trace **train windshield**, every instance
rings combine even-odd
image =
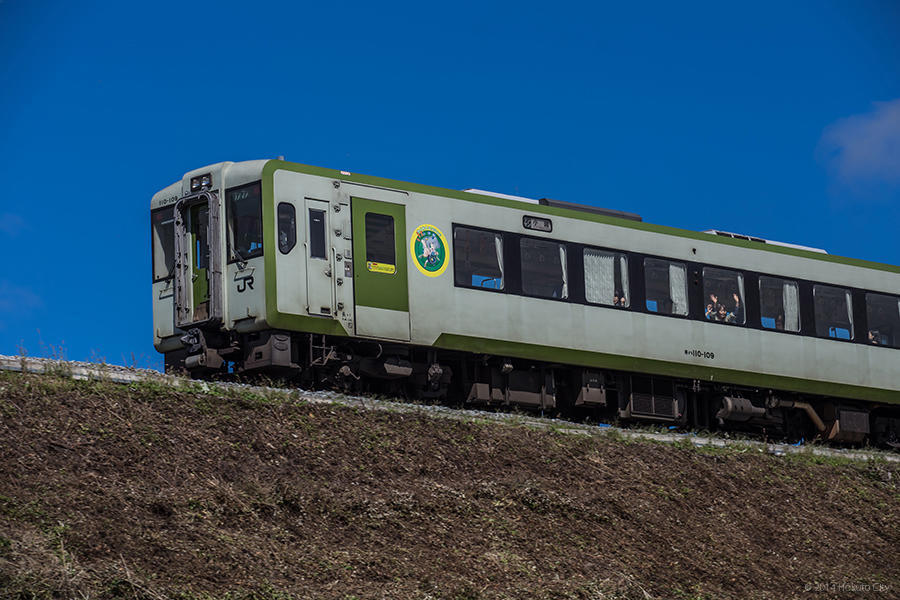
[[[262,220],[261,187],[259,181],[251,184],[231,189],[226,192],[226,199],[228,230],[229,261],[246,260],[263,255]]]

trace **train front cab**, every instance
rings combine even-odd
[[[264,280],[261,187],[259,181],[244,182],[254,177],[252,169],[230,163],[222,163],[187,173],[182,181],[172,185],[155,195],[151,207],[151,233],[153,253],[153,304],[154,342],[157,350],[164,353],[167,371],[183,369],[199,374],[222,369],[239,354],[230,331],[254,331],[264,325]],[[228,187],[229,178],[236,184]]]
[[[365,337],[388,342],[410,342],[410,328],[406,247],[406,193],[343,182],[280,169],[256,169],[255,173],[241,165],[225,163],[187,173],[180,184],[174,184],[154,196],[152,212],[154,332],[156,349],[164,353],[167,371],[186,370],[197,376],[220,371],[300,371],[301,353],[299,333]]]

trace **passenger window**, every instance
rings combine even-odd
[[[657,259],[647,258],[644,262],[646,301],[647,310],[661,314],[688,315],[686,266],[682,263]]]
[[[813,286],[814,316],[817,336],[849,340],[854,339],[851,295],[849,290],[841,288],[817,284]]]
[[[739,272],[725,269],[710,267],[703,267],[703,276],[705,311],[705,318],[709,321],[739,324],[745,324],[744,292],[743,277]]]
[[[873,345],[879,345],[900,348],[900,298],[893,296],[871,293],[866,293],[866,301],[868,329],[866,342]]]
[[[503,253],[503,236],[499,233],[460,227],[455,227],[453,232],[454,242],[454,260],[455,282],[458,286],[500,290],[504,290]]]
[[[800,332],[799,291],[797,282],[773,277],[759,276],[761,325],[765,328],[782,331]]]
[[[309,250],[311,258],[327,259],[326,248],[325,211],[313,209],[309,209]]]
[[[260,182],[251,184],[228,190],[226,194],[226,203],[228,230],[229,261],[246,260],[263,255],[261,191]]]
[[[392,273],[396,272],[396,255],[394,225],[394,218],[388,215],[373,213],[366,213],[365,220],[366,252],[367,269],[375,272]]]
[[[174,211],[171,206],[151,212],[153,243],[152,247],[153,259],[153,282],[166,279],[172,276],[174,269]]]
[[[278,242],[280,253],[287,254],[292,250],[296,243],[296,214],[294,206],[288,203],[279,203],[277,212],[278,220]]]
[[[568,297],[568,283],[565,245],[551,241],[528,238],[521,238],[520,245],[522,284],[523,294],[547,298],[564,299]]]
[[[628,279],[627,257],[622,254],[601,250],[586,248],[583,253],[584,264],[585,297],[587,302],[611,306],[630,307],[630,299]]]

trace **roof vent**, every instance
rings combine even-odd
[[[510,200],[535,204],[539,204],[538,200],[529,198],[512,195],[482,190],[473,188],[463,190],[464,192]]]
[[[802,250],[824,254],[828,254],[827,250],[795,244],[763,239],[762,238],[712,229],[703,231],[703,233],[720,236],[766,244]]]
[[[562,201],[545,198],[541,198],[540,200],[471,188],[463,190],[464,192],[494,197],[504,199],[552,207],[578,211],[601,215],[611,217],[631,220],[636,221],[642,221],[642,216],[633,213]]]
[[[642,216],[628,212],[569,202],[550,199],[548,198],[543,198],[539,200],[540,205],[584,212],[611,217],[637,221],[642,221]]]

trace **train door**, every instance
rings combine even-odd
[[[222,262],[219,226],[220,203],[215,192],[203,192],[182,197],[175,205],[175,292],[176,326],[183,329],[190,327],[218,323],[222,321]]]
[[[407,276],[405,205],[352,196],[353,262],[356,334],[405,341],[410,339],[409,309]]]
[[[188,230],[191,241],[190,251],[191,257],[191,264],[193,321],[206,321],[209,316],[209,242],[208,238],[209,210],[208,204],[204,202],[190,207],[188,214]]]
[[[322,200],[306,199],[306,218],[308,230],[305,244],[306,248],[307,296],[307,312],[311,315],[332,316],[334,300],[332,246],[329,242],[330,237],[329,218],[329,203]]]

